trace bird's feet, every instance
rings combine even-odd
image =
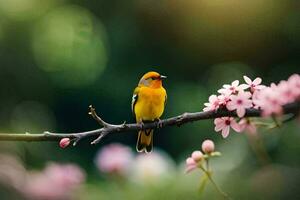
[[[143,121],[139,121],[141,122],[138,122],[139,125],[141,129],[142,130],[146,129],[144,127],[145,125]]]
[[[159,119],[156,119],[157,125],[158,130],[159,129],[163,127],[163,123],[161,119],[157,118]]]

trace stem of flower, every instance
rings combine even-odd
[[[223,192],[220,188],[212,178],[211,174],[213,173],[211,171],[207,171],[203,166],[200,166],[200,168],[207,176],[210,181],[213,185],[216,190],[222,195],[224,199],[230,199],[230,200],[232,199],[227,193]]]
[[[209,168],[209,159],[206,159],[206,170],[209,171],[210,171]]]

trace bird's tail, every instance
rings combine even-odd
[[[142,152],[145,151],[146,153],[150,153],[152,151],[153,145],[153,129],[146,129],[148,130],[143,130],[139,131],[138,136],[137,142],[136,149],[138,152]]]

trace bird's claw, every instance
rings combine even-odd
[[[159,129],[163,127],[163,123],[161,119],[157,119],[156,122],[157,120],[157,128]]]
[[[144,131],[144,127],[145,125],[143,121],[139,122],[138,123],[140,127],[142,131],[143,129]]]

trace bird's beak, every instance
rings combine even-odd
[[[166,79],[167,77],[168,76],[160,75],[160,79]]]

